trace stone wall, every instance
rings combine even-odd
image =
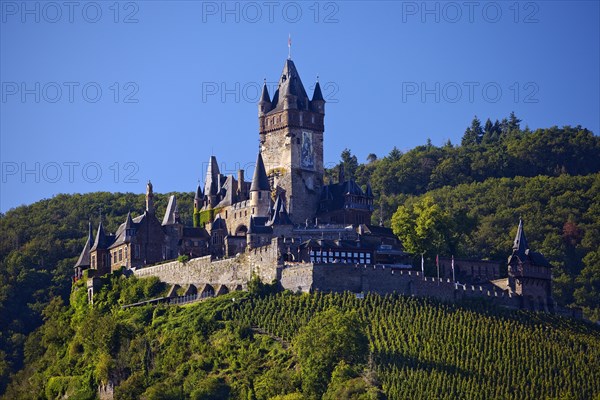
[[[201,287],[207,283],[213,286],[222,285],[233,287],[240,285],[245,288],[247,283],[251,278],[253,274],[258,276],[264,282],[271,282],[279,277],[278,261],[279,257],[279,250],[277,238],[271,244],[253,249],[239,256],[218,260],[212,260],[210,256],[201,257],[190,260],[184,264],[178,261],[174,261],[138,269],[134,271],[135,276],[140,277],[156,276],[162,281],[169,284],[189,285],[193,284],[197,287]]]

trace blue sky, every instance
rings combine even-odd
[[[0,1],[0,162],[0,212],[61,193],[104,191],[142,193],[149,178],[157,192],[192,191],[203,177],[209,155],[215,154],[224,172],[233,173],[239,166],[251,169],[258,149],[257,110],[258,91],[265,77],[273,89],[288,53],[288,33],[292,36],[292,57],[310,94],[318,74],[326,100],[325,163],[332,165],[346,146],[363,161],[370,152],[382,157],[395,146],[405,151],[430,139],[434,144],[457,143],[473,117],[501,119],[513,111],[531,128],[580,124],[598,134],[600,130],[600,10],[598,1],[449,2],[377,1],[272,2],[171,1],[107,2],[79,1],[73,2]]]

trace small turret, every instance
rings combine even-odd
[[[154,208],[153,199],[153,187],[151,181],[149,180],[147,184],[146,199],[146,212],[150,214],[153,214],[155,210]]]
[[[88,228],[88,237],[83,249],[75,265],[75,274],[76,278],[81,278],[81,272],[86,269],[90,267],[90,250],[94,242],[92,228],[92,224],[90,220]]]
[[[202,206],[203,193],[202,190],[200,183],[198,183],[198,184],[195,195],[194,202],[194,210],[200,210]]]
[[[262,90],[261,98],[258,104],[259,113],[259,117],[267,113],[272,109],[272,105],[266,82],[265,78]]]
[[[208,208],[212,208],[216,206],[217,202],[217,196],[219,188],[219,183],[220,173],[217,161],[215,156],[211,156],[209,160],[205,182],[204,192],[206,200],[205,206]]]
[[[268,216],[270,207],[270,187],[261,153],[259,151],[257,158],[256,164],[250,190],[250,205],[252,208],[251,214],[255,216],[266,217]]]
[[[125,232],[126,238],[129,238],[135,235],[135,229],[132,217],[131,216],[131,212],[129,211],[127,215],[127,217],[125,225]]]
[[[317,82],[316,82],[314,91],[312,99],[310,103],[311,105],[311,110],[315,112],[317,112],[322,114],[326,113],[324,111],[325,101],[323,97],[319,82],[317,76]]]

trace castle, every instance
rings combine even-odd
[[[91,301],[98,276],[125,267],[138,276],[157,276],[164,282],[187,287],[187,292],[213,295],[243,288],[254,275],[266,282],[277,281],[285,288],[295,291],[341,291],[391,293],[431,296],[449,300],[472,296],[492,298],[499,303],[510,307],[557,311],[551,295],[551,266],[542,255],[529,249],[521,220],[507,267],[507,277],[501,276],[501,263],[471,260],[441,260],[441,277],[431,278],[411,268],[411,256],[403,251],[401,244],[389,228],[370,224],[374,197],[369,184],[362,188],[354,181],[345,179],[341,170],[338,182],[325,183],[323,156],[325,103],[318,80],[310,100],[293,61],[289,58],[285,61],[276,92],[271,99],[265,82],[258,106],[260,147],[251,181],[245,181],[245,171],[239,170],[236,176],[221,175],[215,156],[210,156],[204,186],[197,186],[194,202],[193,226],[185,226],[180,218],[175,197],[171,196],[161,223],[154,210],[152,184],[148,182],[146,194],[146,210],[135,219],[129,214],[114,234],[107,234],[101,221],[94,239],[91,224],[88,239],[75,266],[75,277],[80,278],[84,270],[89,269],[88,291]],[[188,256],[184,262],[176,260],[181,255]]]

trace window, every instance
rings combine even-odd
[[[116,264],[117,262],[117,252],[115,252],[117,251],[113,252],[113,263]]]
[[[128,259],[128,248],[129,247],[125,246],[124,251],[124,255],[126,262]]]
[[[96,268],[96,257],[97,256],[93,255],[91,257],[91,266],[92,268]]]
[[[135,259],[139,259],[140,257],[140,246],[141,245],[138,244],[134,245],[134,257]]]
[[[258,193],[258,198],[259,200],[262,199],[262,193],[260,190]]]
[[[121,249],[119,249],[118,254],[118,260],[121,261],[122,261],[123,257],[122,258],[123,254],[123,250]]]

